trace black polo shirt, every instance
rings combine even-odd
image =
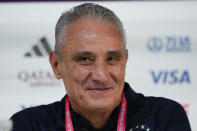
[[[129,84],[125,83],[124,91],[127,101],[127,106],[126,127],[126,131],[191,131],[190,125],[186,114],[182,106],[176,102],[171,100],[159,97],[146,97],[139,93],[134,92],[130,87]],[[26,109],[15,114],[11,118],[13,121],[13,131],[65,131],[65,101],[66,95],[62,100],[48,105],[43,105]],[[78,113],[73,111],[72,107],[70,105],[70,111],[73,124],[75,131],[97,131],[90,123],[90,122]],[[121,104],[115,108],[103,130],[104,131],[117,131],[117,123]]]

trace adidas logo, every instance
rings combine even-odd
[[[38,56],[39,57],[48,56],[51,50],[51,48],[45,37],[42,37],[39,42],[38,44],[34,45],[33,46],[31,49],[31,51],[25,53],[24,56],[27,57]]]

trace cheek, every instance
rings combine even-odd
[[[120,84],[123,82],[124,82],[125,74],[125,66],[122,64],[114,66],[108,68],[109,71],[110,69],[110,73],[114,81]]]
[[[74,65],[70,66],[71,67],[67,69],[67,72],[65,76],[66,76],[69,81],[66,82],[70,82],[68,83],[73,82],[70,84],[74,85],[75,84],[79,85],[77,84],[82,84],[86,79],[88,76],[90,70],[87,68],[81,67],[83,66],[72,64]]]
[[[72,99],[74,101],[78,99],[82,99],[84,93],[82,87],[83,89],[83,84],[87,77],[88,77],[89,71],[88,69],[84,68],[81,67],[76,65],[71,65],[73,66],[65,66],[64,70],[64,74],[63,78],[64,84],[66,88],[67,93],[70,97],[70,99]]]

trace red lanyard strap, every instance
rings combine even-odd
[[[117,129],[117,131],[125,131],[126,127],[126,119],[127,105],[127,101],[123,92],[122,97],[121,107],[118,120]]]
[[[122,94],[121,107],[119,115],[117,127],[117,131],[125,131],[126,127],[126,119],[127,105],[127,101],[125,97],[124,93]],[[74,130],[71,117],[69,109],[69,99],[67,95],[65,103],[65,123],[66,131],[74,131]]]
[[[74,130],[71,117],[69,109],[69,99],[67,95],[66,99],[65,108],[65,123],[66,131],[74,131]]]

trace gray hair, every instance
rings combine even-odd
[[[60,17],[56,25],[55,32],[55,52],[61,59],[61,49],[63,44],[64,44],[66,37],[66,30],[71,23],[85,17],[95,18],[110,22],[116,25],[120,32],[122,36],[125,50],[126,50],[126,42],[125,29],[124,31],[123,25],[119,18],[116,16],[114,12],[100,5],[91,3],[85,3],[70,9],[70,10],[64,12]]]

